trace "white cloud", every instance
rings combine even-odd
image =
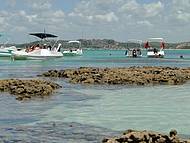
[[[135,13],[140,10],[140,4],[139,4],[134,0],[131,0],[127,1],[124,5],[120,7],[119,11],[122,12],[130,12]]]
[[[176,18],[179,20],[181,20],[185,22],[189,22],[190,20],[190,13],[182,12],[180,13],[178,13]]]
[[[52,14],[56,17],[63,18],[65,17],[65,13],[61,10],[57,10],[59,11],[56,11]]]
[[[145,4],[144,3],[144,8],[146,12],[145,15],[148,17],[158,16],[158,13],[159,15],[162,11],[164,7],[162,3],[159,1],[157,3]]]
[[[190,8],[189,10],[190,5],[190,1],[188,0],[183,0],[179,1],[177,0],[173,0],[172,5],[173,6],[171,10],[171,13],[173,13],[171,16],[171,18],[176,20],[176,22],[178,22],[182,24],[184,21],[184,24],[189,22],[190,18]]]
[[[110,34],[106,28],[111,27],[117,31],[113,37],[116,39],[121,38],[119,39],[125,40],[126,37],[131,38],[130,35],[132,36],[136,35],[142,39],[146,39],[146,37],[154,36],[167,37],[169,40],[176,39],[174,36],[179,34],[179,28],[181,29],[181,33],[185,32],[187,27],[189,27],[185,23],[189,22],[190,18],[190,9],[189,11],[190,4],[190,0],[181,0],[183,1],[175,0],[168,1],[160,0],[156,1],[147,3],[140,3],[135,0],[110,0],[108,4],[108,0],[89,0],[87,1],[83,1],[68,15],[73,17],[73,18],[78,16],[82,18],[84,22],[80,22],[81,19],[75,20],[74,23],[80,27],[80,25],[85,23],[89,23],[90,20],[95,22],[90,24],[90,26],[93,27],[89,33],[96,33],[94,29],[101,26],[100,27],[105,30],[101,31]],[[99,23],[107,21],[110,24],[101,25]],[[186,26],[181,27],[179,26],[183,24]],[[181,36],[185,39],[188,39],[184,36]],[[96,21],[94,20],[98,20],[98,24]],[[126,36],[120,36],[124,34]],[[96,34],[93,35],[96,37]]]
[[[50,2],[48,2],[42,3],[40,0],[39,2],[33,3],[32,6],[33,10],[40,10],[38,11],[46,10],[50,9],[52,5],[51,6]]]
[[[27,33],[33,31],[42,31],[45,27],[47,31],[55,33],[67,39],[72,38],[80,38],[85,36],[85,38],[112,38],[118,40],[127,40],[127,38],[134,38],[145,39],[148,37],[156,36],[169,38],[167,40],[173,41],[180,38],[184,40],[188,40],[187,33],[190,28],[189,21],[190,23],[190,0],[171,0],[169,1],[161,0],[145,3],[135,0],[80,0],[72,10],[66,12],[59,5],[59,9],[56,5],[56,2],[62,0],[8,0],[6,4],[9,3],[10,7],[15,7],[10,10],[4,9],[0,11],[0,31],[6,31],[10,32],[14,35],[25,35],[22,33]],[[26,37],[18,36],[14,38],[21,41]],[[18,7],[21,2],[22,6]]]
[[[4,31],[8,28],[9,24],[9,18],[10,20],[9,13],[5,11],[0,11],[0,32],[3,31]]]
[[[118,17],[113,13],[115,12],[111,12],[106,14],[100,15],[95,15],[95,18],[101,21],[111,22],[116,21],[118,21]],[[91,17],[92,17],[92,16],[91,15]],[[90,17],[90,19],[91,19],[91,18]]]

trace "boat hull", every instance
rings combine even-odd
[[[136,49],[126,50],[125,55],[130,58],[138,58],[142,57],[142,54],[140,49],[138,49],[134,48]]]
[[[25,55],[27,56],[21,55],[14,55],[13,58],[15,60],[42,60],[49,59],[60,58],[64,56],[31,56]]]
[[[10,46],[12,47],[1,47],[0,50],[0,57],[11,57],[13,52],[18,50],[16,48],[15,46]]]
[[[4,52],[0,51],[0,57],[11,57],[12,55],[12,53],[6,52]]]
[[[37,50],[33,52],[29,52],[29,53],[24,51],[20,51],[14,52],[12,57],[13,57],[14,60],[42,60],[46,59],[59,58],[63,57],[63,54],[60,52],[56,52],[50,51],[46,49],[41,49]]]
[[[143,56],[141,55],[135,55],[137,56],[129,55],[125,55],[129,58],[141,58]]]
[[[61,53],[65,56],[81,56],[83,53],[82,49],[79,49],[75,50],[66,50]]]
[[[164,58],[164,51],[152,52],[154,51],[148,51],[147,53],[147,57],[152,58]]]

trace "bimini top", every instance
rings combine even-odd
[[[45,33],[31,33],[28,35],[32,35],[42,39],[49,38],[53,38],[58,37],[56,35]]]
[[[80,41],[68,41],[68,43],[79,43],[80,45]]]
[[[134,39],[127,39],[129,40],[126,42],[132,43],[137,43],[142,44],[144,42],[142,40]]]
[[[162,38],[148,38],[148,41],[164,41],[164,39]]]

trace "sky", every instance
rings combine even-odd
[[[0,33],[2,33],[8,38],[11,43],[18,43],[29,42],[35,39],[27,34],[33,32],[41,32],[45,31],[59,36],[59,39],[72,40],[84,38],[87,39],[113,39],[118,41],[125,42],[129,39],[138,39],[145,40],[151,37],[163,37],[168,42],[175,42],[190,41],[190,0],[0,0]]]

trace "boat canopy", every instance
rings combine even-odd
[[[144,42],[142,40],[134,39],[127,39],[129,40],[126,42],[132,43],[137,43],[142,44]]]
[[[160,48],[162,49],[166,48],[165,47],[164,39],[162,38],[147,38],[149,39],[145,42],[144,46],[147,50],[147,48],[151,48],[150,43],[151,42],[160,42]]]
[[[149,41],[155,42],[153,41],[157,42],[161,42],[165,40],[162,38],[148,38],[148,42]]]
[[[80,44],[80,41],[68,41],[68,43],[76,43]]]
[[[58,37],[56,35],[45,33],[29,33],[29,35],[32,35],[42,39],[49,38],[53,38]]]

